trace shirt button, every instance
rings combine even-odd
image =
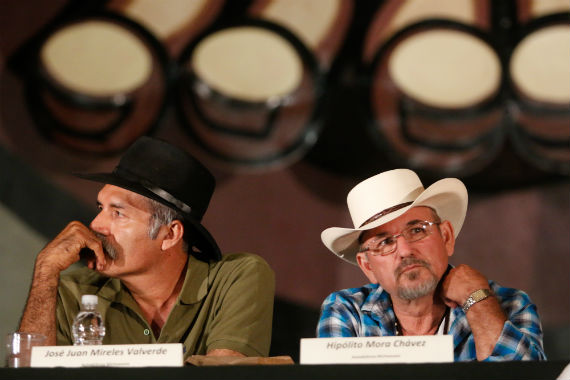
[[[150,335],[150,330],[148,329],[144,329],[143,333],[145,333],[143,334],[147,336]]]

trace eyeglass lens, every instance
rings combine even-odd
[[[377,241],[373,241],[365,250],[371,251],[377,254],[385,255],[394,252],[397,246],[397,237],[402,236],[408,242],[414,242],[425,238],[429,233],[433,223],[425,222],[423,223],[418,223],[408,227],[399,234],[394,235],[377,239]]]

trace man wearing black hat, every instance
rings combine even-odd
[[[88,228],[79,222],[72,222],[38,254],[29,296],[20,325],[20,331],[46,334],[48,345],[69,345],[73,342],[71,324],[79,310],[81,294],[96,294],[106,326],[105,344],[184,343],[185,357],[196,355],[266,356],[269,352],[275,276],[265,261],[256,255],[240,253],[222,256],[213,238],[200,222],[206,210],[215,186],[214,178],[207,169],[184,151],[162,141],[143,136],[131,146],[112,173],[78,174],[81,178],[104,183],[97,197],[99,212]],[[61,273],[87,253],[87,267]]]

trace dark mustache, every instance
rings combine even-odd
[[[398,278],[402,273],[402,272],[405,268],[406,267],[410,265],[420,265],[425,267],[429,269],[431,267],[429,263],[426,261],[413,257],[407,257],[401,260],[401,262],[395,270],[394,273],[395,273],[395,277]]]
[[[114,245],[102,234],[92,230],[93,234],[101,241],[104,253],[112,259],[116,259],[117,251]]]

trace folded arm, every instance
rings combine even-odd
[[[105,256],[100,242],[87,227],[78,222],[71,222],[56,238],[46,245],[38,255],[35,263],[31,286],[25,308],[20,322],[19,331],[38,333],[46,336],[46,345],[56,345],[56,314],[57,292],[61,272],[79,260],[81,248],[90,248],[94,253],[94,257],[87,262],[90,268],[98,267],[100,270],[105,264]]]
[[[470,295],[475,291],[481,289],[493,290],[494,294],[472,305],[466,312],[466,317],[474,338],[477,360],[495,361],[502,360],[520,360],[525,359],[540,360],[545,358],[542,346],[542,333],[536,308],[525,293],[513,289],[497,287],[493,289],[487,278],[474,269],[466,265],[460,265],[451,269],[442,282],[442,297],[447,304],[452,307],[461,307]]]

